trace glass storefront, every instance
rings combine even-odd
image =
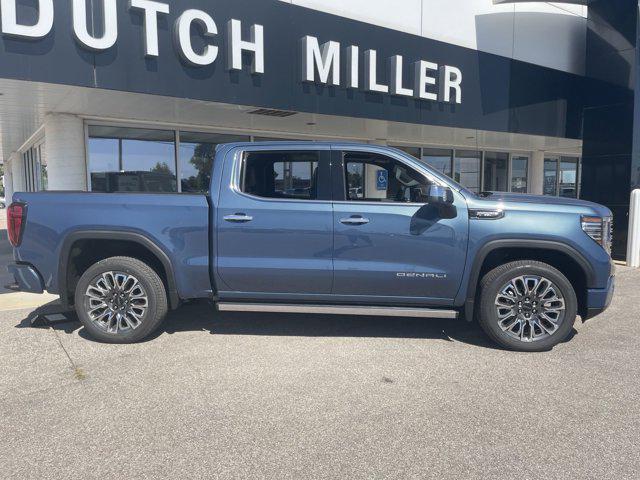
[[[503,192],[508,191],[509,187],[508,174],[509,154],[500,152],[485,152],[484,157],[484,181],[483,190],[486,191]]]
[[[482,152],[469,150],[455,150],[454,167],[454,179],[475,193],[479,193],[481,190],[481,168]]]
[[[204,193],[208,191],[216,148],[220,143],[258,141],[264,138],[240,135],[114,126],[92,125],[88,127],[88,164],[90,187],[93,192],[165,192]],[[445,175],[451,177],[474,192],[488,191],[525,193],[529,191],[529,169],[530,159],[528,155],[503,152],[470,150],[466,149],[395,146]],[[544,163],[544,194],[577,197],[579,193],[580,162],[578,157],[546,156]]]
[[[28,192],[35,192],[47,190],[48,183],[47,174],[47,168],[46,161],[44,157],[44,144],[40,143],[31,147],[22,154],[25,183],[25,190]]]
[[[543,191],[544,195],[565,197],[570,198],[578,198],[580,187],[580,159],[576,157],[558,156],[546,156],[544,160],[544,182]]]
[[[249,141],[251,137],[231,135],[106,126],[88,126],[88,159],[91,190],[97,192],[166,192],[203,193],[209,190],[210,174],[216,147],[220,143]]]
[[[209,133],[203,133],[185,132],[181,131],[179,134],[179,151],[178,155],[181,183],[181,191],[187,193],[204,193],[208,192],[210,183],[210,178],[217,145],[222,143],[241,142],[248,141],[248,137]]]
[[[511,192],[518,193],[528,193],[528,173],[529,157],[521,155],[513,155],[511,165],[512,170],[511,175]]]
[[[544,162],[544,175],[543,194],[553,196],[557,195],[558,169],[558,157],[545,157]]]
[[[505,152],[479,151],[462,149],[445,148],[393,146],[419,159],[441,173],[454,179],[474,192],[485,191],[527,193],[529,189],[529,165],[530,157],[525,154],[512,154]]]
[[[431,167],[447,176],[452,177],[452,168],[453,150],[449,149],[423,148],[421,158],[423,162],[431,166]]]
[[[559,196],[570,198],[578,198],[578,188],[579,184],[578,179],[578,159],[569,157],[561,157],[560,163],[559,186]]]
[[[396,147],[393,147],[405,152],[414,157],[418,159],[421,157],[421,150],[423,150],[419,147],[405,146],[400,146]]]
[[[98,192],[177,192],[175,153],[175,135],[174,131],[115,127],[91,126],[89,130],[89,169],[91,180],[91,190]]]

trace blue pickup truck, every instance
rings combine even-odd
[[[118,343],[138,342],[157,329],[168,311],[191,299],[211,299],[220,311],[270,312],[446,318],[478,321],[487,335],[501,346],[520,351],[545,351],[567,338],[578,314],[585,320],[602,312],[610,303],[614,288],[614,268],[610,255],[612,214],[606,207],[580,200],[499,193],[475,194],[415,158],[393,148],[345,143],[274,142],[225,144],[217,147],[207,194],[99,193],[64,192],[16,193],[8,212],[8,230],[16,262],[10,266],[16,291],[57,293],[66,307],[74,308],[89,334],[102,341]]]

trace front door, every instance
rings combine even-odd
[[[468,238],[468,216],[466,203],[458,192],[454,192],[454,205],[440,206],[428,204],[426,195],[430,184],[442,182],[429,175],[428,169],[400,156],[391,156],[354,150],[334,152],[334,176],[334,187],[339,196],[334,205],[334,295],[353,296],[367,302],[378,301],[398,303],[428,302],[446,305],[456,296],[464,270]]]
[[[262,147],[250,147],[242,152],[237,152],[226,159],[217,217],[217,272],[218,288],[221,292],[234,293],[239,297],[274,298],[295,294],[330,294],[333,274],[332,263],[333,229],[330,176],[330,151],[328,147],[287,149]]]

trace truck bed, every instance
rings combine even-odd
[[[60,295],[60,276],[64,259],[69,257],[70,243],[82,238],[85,233],[93,235],[101,231],[118,232],[110,236],[105,234],[105,240],[111,238],[117,241],[118,233],[152,243],[166,255],[175,276],[175,292],[181,298],[204,298],[212,296],[212,289],[209,271],[210,259],[209,225],[210,211],[206,195],[121,193],[113,194],[78,192],[17,193],[13,200],[27,204],[27,221],[21,245],[15,250],[16,262],[32,264],[41,275],[46,291]]]

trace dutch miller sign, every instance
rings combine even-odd
[[[429,101],[462,104],[462,70],[455,66],[439,64],[424,60],[415,61],[407,70],[402,54],[380,59],[376,50],[330,40],[322,43],[314,36],[306,35],[299,39],[300,63],[300,81]],[[248,35],[243,35],[243,25],[240,19],[228,19],[222,32],[210,13],[197,9],[186,9],[180,14],[172,27],[174,48],[184,63],[192,67],[205,67],[219,60],[220,54],[221,35],[226,35],[226,70],[241,71],[243,54],[252,56],[251,75],[265,75],[265,27],[260,24],[248,25]],[[73,36],[81,48],[96,52],[105,51],[115,46],[118,40],[118,0],[102,0],[103,22],[100,36],[94,35],[87,20],[87,0],[69,0],[71,4]],[[54,24],[54,0],[37,0],[38,9],[36,19],[28,24],[19,20],[17,0],[0,0],[1,29],[3,35],[26,40],[43,39],[51,34]],[[158,24],[160,17],[169,15],[172,7],[169,3],[149,0],[129,0],[126,4],[127,9],[143,15],[143,37],[145,57],[151,58],[160,56]],[[378,76],[378,62],[385,62],[388,70],[388,82],[384,83]],[[192,32],[197,32],[201,39],[195,47]],[[414,78],[404,78],[408,69]]]

